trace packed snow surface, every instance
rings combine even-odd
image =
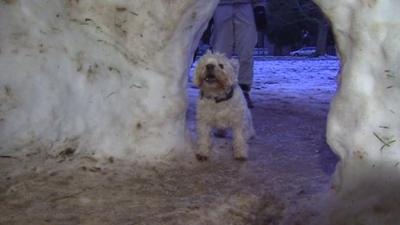
[[[232,156],[231,141],[230,134],[226,139],[215,138],[210,161],[201,163],[195,161],[193,152],[188,153],[191,160],[186,163],[178,162],[166,166],[150,167],[143,167],[113,158],[102,160],[68,151],[52,155],[40,149],[24,156],[2,155],[0,161],[0,224],[154,224],[166,225],[185,224],[302,224],[307,225],[319,215],[312,203],[329,190],[331,176],[334,170],[336,159],[325,142],[325,126],[330,101],[335,92],[338,67],[338,59],[276,58],[258,58],[255,63],[255,77],[254,88],[251,94],[256,107],[252,110],[257,137],[250,142],[250,159],[246,162],[235,161]],[[195,102],[198,96],[198,91],[190,82],[187,89],[189,103],[187,121],[191,135],[195,138]]]
[[[0,1],[0,153],[27,152],[42,148],[54,153],[70,148],[82,153],[91,154],[97,157],[109,156],[133,160],[141,163],[167,161],[185,154],[189,146],[188,139],[185,135],[185,115],[186,105],[184,89],[190,57],[217,3],[217,0],[202,2],[194,0],[159,1],[137,0],[101,1],[93,0],[79,1],[49,0],[21,1]]]

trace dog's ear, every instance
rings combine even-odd
[[[201,75],[202,71],[202,63],[201,59],[198,63],[198,64],[195,70],[195,75],[193,83],[194,81],[194,83],[197,87],[201,87],[202,83]]]
[[[239,66],[240,68],[239,63],[239,61],[237,59],[233,58],[232,57],[229,61],[232,66],[233,70],[233,71],[237,76],[239,72]]]

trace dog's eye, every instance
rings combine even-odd
[[[222,69],[224,69],[224,65],[223,64],[219,64],[219,67]]]

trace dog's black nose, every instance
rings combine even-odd
[[[207,64],[206,66],[206,70],[209,71],[210,71],[214,70],[215,66],[214,64]]]

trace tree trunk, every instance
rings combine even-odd
[[[318,36],[316,46],[316,56],[325,55],[327,51],[327,42],[329,27],[329,25],[325,19],[324,20],[318,23]]]

